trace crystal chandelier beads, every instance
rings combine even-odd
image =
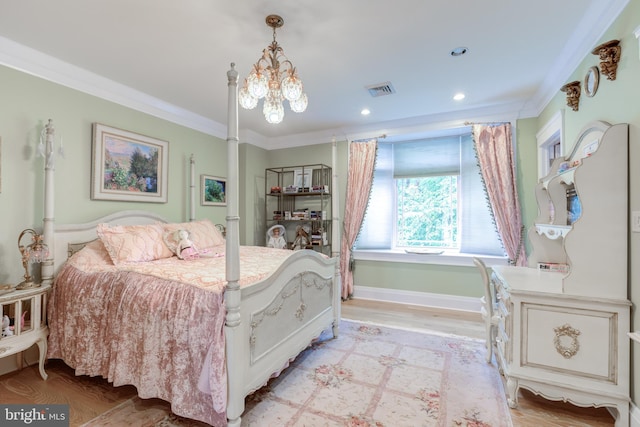
[[[283,120],[284,114],[284,108],[281,100],[279,96],[273,94],[269,94],[264,100],[263,109],[263,113],[268,123],[275,124],[279,123]]]
[[[264,99],[263,104],[263,113],[268,122],[274,124],[280,123],[283,119],[284,115],[283,103],[285,99],[289,102],[291,110],[295,112],[304,112],[308,104],[308,97],[303,91],[303,85],[293,65],[284,54],[283,50],[276,41],[276,28],[280,27],[285,23],[279,15],[269,15],[266,19],[267,25],[273,28],[273,41],[268,47],[264,49],[262,57],[253,66],[250,74],[245,80],[244,85],[239,92],[239,105],[246,109],[252,109],[256,107],[260,99]]]
[[[294,112],[299,113],[303,112],[306,110],[308,103],[307,95],[304,92],[297,100],[291,101],[290,102],[290,107]]]
[[[302,82],[293,72],[282,80],[281,85],[281,90],[284,97],[286,99],[289,101],[295,101],[301,97],[303,89]]]
[[[256,72],[255,68],[248,77],[247,80],[247,87],[250,94],[255,98],[260,99],[266,96],[269,86],[269,80],[267,77],[265,72],[261,70]]]
[[[253,97],[249,92],[247,86],[243,86],[243,87],[239,92],[239,102],[242,108],[247,109],[252,109],[256,107],[258,103],[258,98]]]

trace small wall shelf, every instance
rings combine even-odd
[[[535,227],[536,231],[539,235],[543,235],[552,240],[560,238],[564,238],[572,228],[571,226],[566,226],[546,224],[536,224]]]

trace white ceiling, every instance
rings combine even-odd
[[[309,98],[309,108],[299,115],[286,109],[283,123],[271,126],[263,118],[260,105],[256,110],[239,110],[241,134],[259,145],[288,140],[309,141],[358,136],[380,132],[390,134],[418,130],[427,123],[490,117],[514,118],[535,116],[558,91],[581,60],[587,56],[629,0],[400,0],[396,1],[370,0],[225,1],[219,0],[0,0],[0,63],[151,113],[223,138],[226,134],[227,88],[226,72],[233,61],[243,80],[272,38],[272,31],[265,23],[265,16],[278,13],[286,22],[277,32],[277,40],[297,68]],[[373,99],[365,86],[391,81],[397,93]],[[468,47],[467,55],[452,58],[449,51],[460,46]],[[460,91],[467,93],[463,102],[452,101],[453,94]],[[359,114],[364,106],[372,111],[367,118]]]

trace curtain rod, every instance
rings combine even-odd
[[[354,140],[349,141],[351,142],[363,142],[368,141],[375,138],[379,139],[383,139],[387,137],[387,135],[385,134],[383,134],[377,137],[372,137],[360,139]]]
[[[511,121],[507,121],[489,122],[475,122],[465,121],[464,124],[465,126],[478,125],[494,125],[511,124]]]

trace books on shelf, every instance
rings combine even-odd
[[[317,193],[328,193],[328,185],[314,185],[310,188],[310,192]]]
[[[326,215],[326,211],[317,211],[313,210],[311,211],[310,212],[310,219],[315,220],[321,220],[327,217]]]

